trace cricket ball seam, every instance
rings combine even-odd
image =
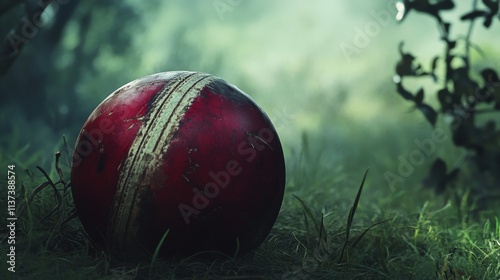
[[[158,93],[157,97],[151,105],[149,117],[145,117],[136,137],[133,142],[119,173],[119,181],[110,215],[111,223],[108,224],[107,235],[114,248],[121,248],[126,244],[133,243],[137,236],[139,229],[139,224],[142,197],[147,192],[150,185],[151,176],[145,174],[153,174],[161,163],[161,157],[167,150],[173,136],[178,129],[180,121],[185,113],[199,93],[205,86],[213,81],[215,77],[206,74],[185,72],[179,74],[177,81],[166,85],[164,89]],[[137,174],[132,176],[129,174]]]

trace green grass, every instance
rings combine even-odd
[[[255,279],[500,279],[500,213],[498,208],[478,211],[466,190],[460,193],[458,189],[449,199],[435,196],[409,180],[405,187],[389,196],[377,195],[379,168],[373,168],[366,178],[362,176],[368,167],[363,166],[349,172],[341,168],[331,171],[309,146],[311,141],[304,135],[300,152],[289,152],[287,158],[288,178],[287,189],[280,214],[272,231],[265,242],[253,253],[237,256],[209,253],[183,258],[162,259],[155,256],[150,260],[140,263],[121,263],[103,254],[95,254],[77,218],[72,220],[73,212],[72,200],[67,181],[68,168],[61,163],[62,173],[54,166],[46,174],[36,169],[27,175],[18,169],[18,180],[27,187],[19,187],[18,212],[22,204],[27,206],[19,216],[16,240],[16,273],[7,272],[4,260],[0,279]],[[2,240],[0,251],[4,257],[8,249],[6,242]],[[35,195],[29,196],[37,185],[41,190]],[[5,212],[1,211],[1,220],[6,221]],[[2,202],[7,195],[2,187]]]

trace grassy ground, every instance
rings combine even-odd
[[[73,214],[71,192],[65,186],[55,168],[46,171],[46,177],[41,170],[32,169],[28,174],[18,167],[16,254],[16,273],[10,273],[2,260],[0,279],[295,279],[500,279],[500,209],[480,209],[468,197],[466,189],[458,189],[448,196],[437,197],[430,191],[423,191],[418,184],[408,181],[403,188],[384,194],[380,179],[383,168],[375,167],[369,172],[357,208],[355,204],[356,196],[366,168],[359,159],[353,167],[328,167],[328,154],[311,149],[308,138],[304,136],[300,149],[287,151],[287,190],[279,217],[269,237],[255,252],[246,255],[230,256],[212,253],[201,254],[186,258],[160,259],[139,263],[121,263],[93,251],[77,219],[66,220]],[[0,249],[3,261],[10,249],[3,238]],[[33,187],[44,183],[45,188],[31,198]],[[2,208],[6,204],[6,190],[2,188]],[[69,176],[67,168],[62,164],[64,179]],[[49,177],[57,188],[58,197],[49,182]],[[6,221],[4,209],[0,220]],[[7,232],[3,227],[0,233],[4,236]],[[22,210],[22,205],[29,205]]]

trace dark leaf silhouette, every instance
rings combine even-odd
[[[411,76],[416,74],[416,71],[419,67],[419,65],[414,66],[413,62],[415,58],[412,54],[403,52],[403,47],[404,43],[402,41],[399,46],[399,51],[401,55],[401,60],[397,63],[396,68],[396,72],[399,76],[403,77],[404,76]]]
[[[479,17],[484,17],[488,15],[488,12],[483,10],[477,10],[470,12],[464,15],[459,19],[464,20],[471,20],[475,19]]]
[[[450,95],[449,91],[446,89],[442,89],[438,91],[437,96],[441,106],[441,112],[447,112],[452,107],[451,105],[451,101],[449,97]]]
[[[490,15],[486,17],[484,23],[483,21],[483,25],[487,28],[489,28],[491,25],[493,19],[493,15]]]
[[[434,3],[435,9],[440,10],[450,10],[454,8],[455,6],[453,2],[454,1],[449,0],[446,0],[442,1],[438,1],[435,5]]]
[[[479,96],[487,103],[494,101],[498,104],[500,101],[500,80],[495,70],[490,68],[484,68],[480,73],[485,85],[479,92]]]
[[[490,12],[492,15],[493,16],[498,13],[499,9],[499,4],[500,2],[497,0],[494,1],[490,0],[485,0],[481,1],[490,9]]]
[[[396,72],[400,77],[409,76],[421,76],[430,75],[430,73],[425,72],[420,64],[414,62],[415,60],[415,56],[414,56],[410,53],[406,53],[403,51],[403,47],[404,43],[402,41],[399,45],[399,52],[401,56],[401,58],[398,62],[396,66]]]
[[[422,182],[425,187],[434,189],[437,194],[441,194],[446,190],[446,186],[450,183],[455,181],[457,179],[459,172],[458,168],[453,170],[449,173],[447,173],[447,167],[445,162],[441,158],[437,158],[433,163],[431,167],[428,175]]]
[[[429,123],[434,127],[437,120],[437,113],[433,108],[428,105],[424,103],[423,103],[415,105],[417,106],[415,107],[422,112]]]
[[[451,24],[449,23],[444,23],[443,25],[445,33],[445,34],[449,34],[450,28],[451,28]]]
[[[399,62],[396,67],[396,72],[399,76],[403,77],[404,76],[410,76],[415,75],[415,70],[417,70],[413,68],[413,58],[412,56],[407,54],[408,55],[403,56],[401,60]]]
[[[434,72],[436,68],[438,60],[439,60],[439,56],[437,56],[433,58],[431,65],[431,71]]]
[[[451,49],[452,49],[456,47],[456,41],[453,41],[449,40],[448,42],[447,40],[448,48]],[[453,57],[452,55],[451,58]]]
[[[437,66],[437,64],[439,60],[439,56],[435,56],[437,57],[434,57],[431,63],[431,69],[429,74],[430,74],[434,81],[435,82],[437,82],[438,78],[435,72],[435,70]]]
[[[405,1],[405,5],[416,10],[417,11],[424,13],[426,13],[434,17],[436,17],[440,22],[441,20],[439,14],[440,10],[449,10],[454,8],[454,5],[453,1],[449,0],[438,1],[437,3],[431,3],[431,1],[427,0],[419,0],[417,1]]]
[[[453,80],[455,89],[455,93],[461,98],[462,96],[465,97],[465,101],[469,102],[476,98],[477,92],[479,85],[476,81],[472,80],[469,76],[469,71],[468,67],[462,67],[453,69]]]
[[[479,10],[475,10],[466,14],[461,17],[461,20],[473,20],[479,17],[484,17],[484,21],[483,24],[486,28],[490,27],[494,16],[498,13],[499,9],[499,1],[486,0],[482,0],[485,5],[491,11]]]
[[[445,88],[438,91],[437,96],[441,106],[441,112],[448,112],[453,109],[455,105],[457,105],[460,101],[453,96],[448,90],[448,89]]]
[[[455,116],[455,120],[458,125],[453,129],[452,134],[452,139],[455,145],[458,146],[464,147],[468,149],[475,149],[478,147],[477,134],[478,133],[476,128],[470,117],[460,116]]]
[[[494,88],[487,85],[486,86],[477,90],[477,97],[476,101],[478,101],[478,103],[483,102],[489,104],[494,101],[495,101],[495,88]]]
[[[418,92],[416,94],[414,100],[417,105],[421,104],[423,102],[424,96],[424,92],[423,88],[420,88]]]
[[[403,87],[401,83],[398,83],[397,86],[397,91],[404,99],[409,100],[414,100],[414,98],[413,94],[408,91]]]
[[[485,83],[488,84],[500,82],[498,75],[494,69],[488,68],[484,68],[480,73]]]
[[[446,185],[445,186],[446,170],[447,168],[445,163],[441,158],[437,158],[434,162],[431,167],[428,175],[423,181],[423,185],[428,188],[435,189],[436,193],[440,193],[444,192]]]

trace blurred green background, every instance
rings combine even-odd
[[[310,2],[298,1],[229,0],[199,1],[194,0],[148,1],[131,0],[81,1],[62,0],[51,3],[42,16],[43,25],[38,28],[8,71],[0,77],[1,104],[0,109],[0,160],[1,164],[15,163],[23,169],[33,169],[36,164],[50,169],[54,152],[62,149],[62,135],[66,136],[71,151],[79,130],[93,109],[114,90],[131,80],[157,72],[180,70],[207,72],[223,78],[249,94],[270,116],[282,139],[287,160],[289,192],[311,183],[319,199],[328,200],[324,193],[353,196],[364,171],[371,167],[370,179],[373,186],[366,189],[368,196],[396,198],[401,189],[417,187],[436,156],[443,157],[452,168],[464,164],[465,151],[452,146],[446,120],[440,119],[437,126],[446,132],[447,140],[402,182],[390,185],[384,176],[386,172],[398,173],[399,156],[406,157],[417,148],[414,141],[431,137],[433,129],[419,112],[412,112],[410,105],[397,95],[393,84],[394,66],[399,59],[398,44],[405,41],[404,49],[413,53],[426,66],[435,55],[442,55],[444,49],[434,22],[430,17],[414,13],[401,24],[394,19],[397,13],[393,1],[340,1],[318,0]],[[477,29],[472,39],[486,54],[471,53],[475,67],[490,67],[500,70],[500,36],[500,24],[494,23],[490,30]],[[470,9],[471,1],[458,1],[455,11],[445,13],[445,17],[453,22],[453,35],[465,35],[468,26],[454,20]],[[9,9],[0,19],[0,34],[7,34],[24,12],[20,6]],[[435,96],[427,95],[426,102],[436,104]],[[430,79],[423,87],[435,88]],[[415,82],[414,89],[423,85],[420,80]],[[304,149],[308,149],[308,156],[304,157]]]

